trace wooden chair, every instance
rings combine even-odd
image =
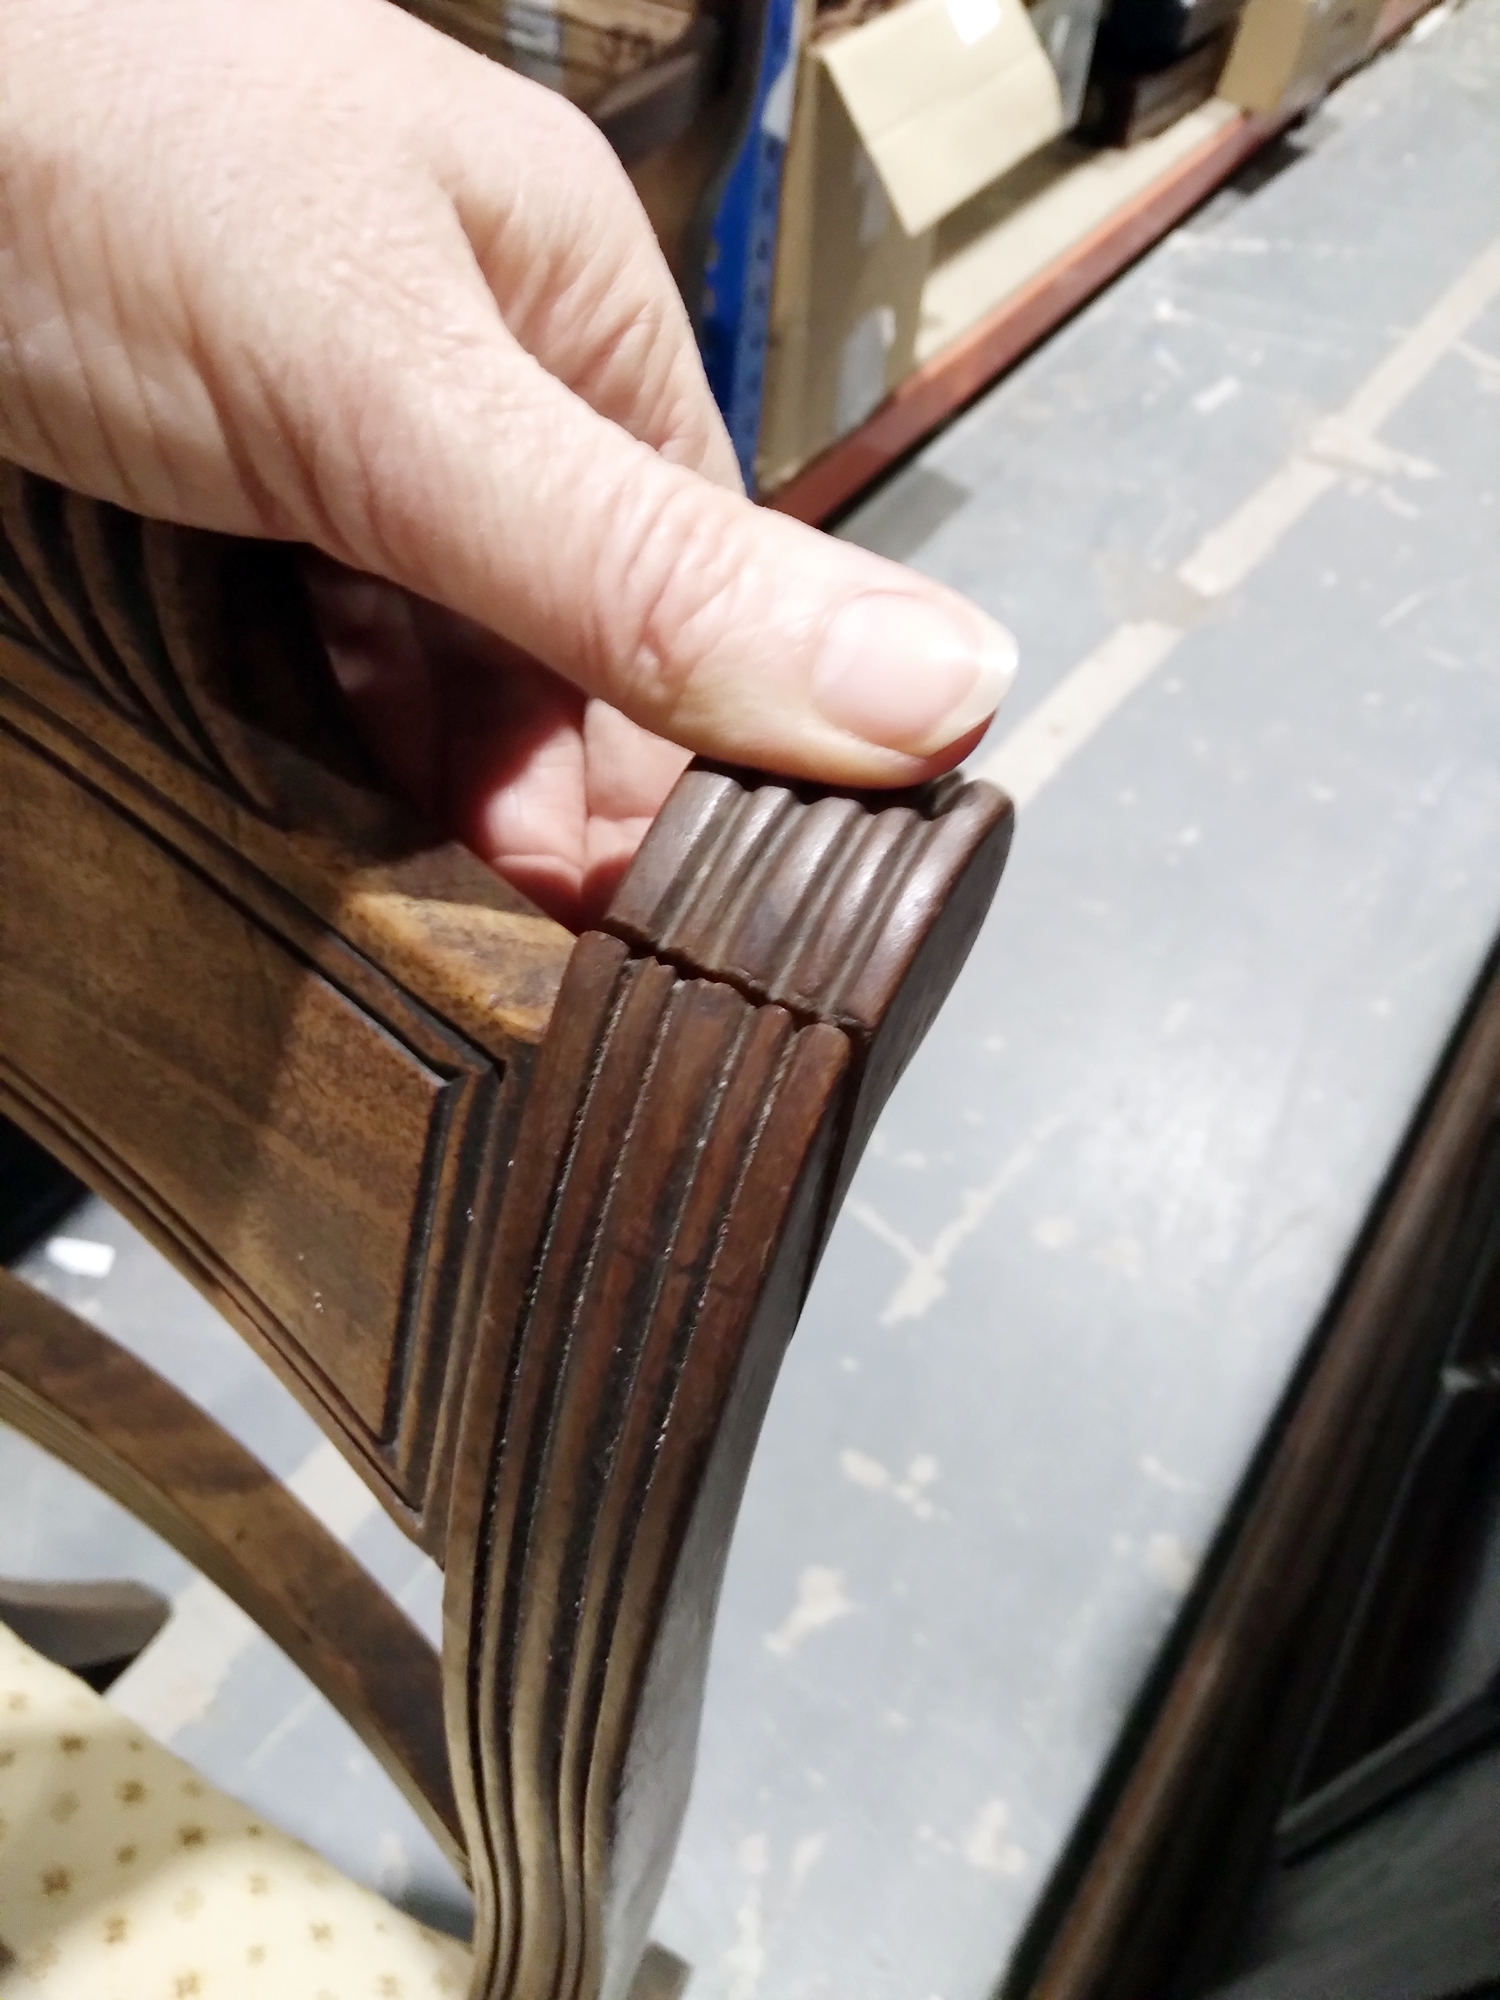
[[[0,1415],[111,1492],[237,1600],[353,1724],[474,1886],[471,1995],[580,2000],[630,1987],[685,1803],[714,1607],[738,1497],[779,1361],[871,1123],[942,998],[985,914],[1010,840],[1010,808],[994,790],[949,779],[916,794],[856,796],[698,765],[672,793],[599,928],[575,938],[389,798],[352,744],[289,551],[154,524],[8,468],[0,479],[0,1105],[158,1243],[277,1372],[446,1579],[441,1659],[331,1536],[206,1416],[102,1334],[8,1277],[0,1287]]]

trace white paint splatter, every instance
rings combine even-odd
[[[1192,398],[1192,406],[1198,413],[1206,415],[1211,414],[1233,400],[1240,394],[1242,386],[1238,378],[1227,374]]]
[[[963,1845],[963,1857],[974,1868],[1003,1879],[1016,1877],[1025,1871],[1028,1861],[1025,1850],[1007,1837],[1010,1816],[1008,1804],[1002,1798],[991,1798],[981,1809]]]
[[[1421,517],[1421,510],[1387,484],[1382,483],[1375,486],[1373,490],[1376,500],[1399,519],[1414,520]]]
[[[939,1511],[924,1490],[936,1479],[939,1469],[937,1461],[927,1454],[919,1454],[910,1461],[904,1478],[897,1478],[877,1459],[853,1449],[846,1449],[840,1453],[840,1468],[846,1478],[867,1490],[887,1494],[910,1510],[918,1520],[927,1521],[937,1518]]]
[[[846,1203],[846,1211],[902,1258],[908,1270],[881,1313],[881,1324],[888,1325],[924,1315],[947,1291],[946,1271],[957,1251],[982,1223],[997,1200],[1034,1164],[1044,1146],[1064,1122],[1058,1116],[1043,1121],[1007,1158],[989,1182],[962,1193],[957,1214],[939,1231],[929,1250],[920,1250],[868,1204],[855,1198]]]
[[[1312,431],[1308,445],[1309,456],[1344,471],[1380,477],[1403,476],[1420,480],[1429,480],[1438,477],[1438,468],[1430,462],[1390,446],[1353,425],[1343,415],[1323,419]]]
[[[71,1276],[103,1280],[111,1273],[116,1257],[116,1250],[112,1245],[79,1238],[59,1236],[48,1239],[44,1251],[45,1258],[56,1267]]]
[[[1140,1471],[1154,1483],[1168,1491],[1181,1493],[1196,1490],[1197,1483],[1174,1471],[1152,1452],[1143,1453],[1138,1461]]]
[[[1033,1241],[1046,1250],[1053,1251],[1067,1248],[1075,1242],[1078,1234],[1078,1226],[1072,1218],[1064,1215],[1053,1215],[1040,1218],[1032,1225],[1031,1234]]]
[[[1145,1268],[1145,1254],[1139,1240],[1127,1235],[1117,1235],[1105,1240],[1091,1253],[1090,1263],[1131,1280],[1140,1279]]]
[[[1379,630],[1389,630],[1401,622],[1429,598],[1433,595],[1435,586],[1407,594],[1379,620]]]
[[[790,1867],[790,1892],[793,1897],[800,1895],[812,1871],[826,1850],[828,1841],[827,1830],[819,1830],[799,1838],[793,1849]]]
[[[1158,1532],[1147,1537],[1142,1553],[1145,1566],[1158,1581],[1176,1593],[1185,1592],[1191,1584],[1197,1571],[1197,1559],[1180,1537],[1172,1533]]]
[[[735,1940],[723,1958],[728,2000],[753,2000],[759,1990],[766,1964],[763,1911],[764,1880],[769,1867],[769,1843],[764,1833],[755,1833],[741,1840],[737,1857],[741,1871],[747,1879],[735,1912]]]
[[[858,1607],[845,1595],[843,1573],[830,1567],[810,1564],[799,1575],[796,1602],[779,1628],[766,1636],[764,1642],[768,1650],[783,1658],[789,1657],[811,1633],[851,1613]]]
[[[878,1461],[853,1449],[845,1449],[840,1456],[840,1467],[846,1477],[856,1484],[875,1491],[886,1491],[891,1483],[891,1475],[885,1466]]]

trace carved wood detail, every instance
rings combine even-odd
[[[573,941],[459,850],[431,843],[350,753],[289,554],[151,525],[9,473],[0,497],[0,1102],[128,1210],[277,1366],[402,1522],[446,1567],[442,1701],[453,1796],[438,1818],[461,1832],[479,1907],[473,2000],[617,2000],[630,1986],[685,1803],[714,1611],[737,1502],[780,1359],[869,1127],[961,964],[995,889],[1010,837],[1009,804],[989,788],[948,781],[918,793],[860,796],[696,766],[668,800],[601,927]],[[29,1391],[5,1405],[198,1557],[200,1530],[140,1482],[148,1447],[86,1395],[65,1425]],[[344,1687],[406,1775],[437,1719],[434,1680],[414,1668],[410,1716],[372,1717],[368,1660]],[[259,1545],[226,1584],[274,1631]],[[335,1632],[309,1655],[336,1687]],[[380,1642],[368,1620],[346,1634],[353,1652]]]
[[[0,469],[0,767],[0,1103],[159,1241],[321,1415],[405,1528],[440,1548],[455,1409],[525,1082],[572,941],[461,850],[435,845],[361,767],[287,552],[169,528]]]
[[[541,1058],[521,1134],[529,1191],[507,1204],[494,1291],[497,1318],[480,1344],[466,1402],[448,1581],[449,1636],[468,1656],[467,1673],[450,1686],[450,1744],[471,1846],[484,1845],[478,1950],[495,1994],[618,1995],[627,1987],[672,1850],[690,1780],[708,1641],[733,1519],[760,1421],[836,1203],[869,1126],[962,961],[990,898],[1009,842],[1009,807],[989,788],[954,786],[892,801],[821,795],[708,768],[684,779],[626,879],[606,927],[579,941]]]

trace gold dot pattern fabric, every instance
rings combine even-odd
[[[466,1948],[407,1917],[203,1780],[69,1673],[45,1661],[0,1625],[0,1995],[5,2000],[428,2000],[468,1994],[470,1963]]]

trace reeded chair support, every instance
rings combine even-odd
[[[477,1908],[473,1995],[588,2000],[628,1989],[682,1818],[716,1596],[741,1487],[778,1364],[870,1124],[956,973],[989,903],[1010,838],[1009,805],[992,789],[948,780],[917,794],[858,797],[698,765],[668,800],[600,928],[573,939],[457,846],[437,842],[388,798],[351,743],[289,551],[162,527],[8,469],[0,480],[0,1106],[138,1223],[274,1367],[447,1580],[441,1660],[341,1549],[258,1464],[148,1369],[10,1278],[0,1288],[0,1413],[114,1493],[233,1594],[354,1723],[473,1882]]]

